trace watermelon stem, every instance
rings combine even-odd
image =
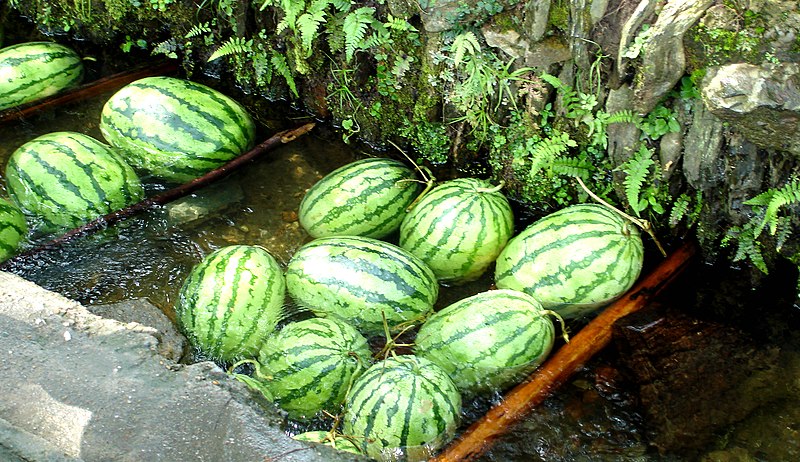
[[[374,356],[377,359],[387,359],[390,353],[394,353],[395,348],[400,347],[411,347],[411,344],[398,343],[398,339],[404,334],[413,328],[416,324],[412,321],[405,324],[407,325],[400,324],[394,328],[402,327],[401,328],[394,338],[391,335],[386,316],[384,311],[381,311],[385,338],[386,338],[386,342],[382,349]]]
[[[658,249],[663,256],[666,257],[667,253],[657,238],[650,222],[641,218],[637,218],[627,214],[605,201],[590,190],[585,184],[580,177],[575,177],[579,184],[590,197],[602,205],[617,213],[646,232],[653,240]]]
[[[432,189],[436,180],[432,172],[428,167],[419,165],[403,150],[392,141],[387,141],[400,152],[414,167],[423,179],[423,181],[415,180],[406,180],[409,181],[418,181],[425,184],[425,188],[406,209],[407,213]]]
[[[501,179],[498,185],[494,186],[490,188],[480,188],[476,189],[476,192],[481,193],[492,193],[499,192],[505,185],[505,180]]]
[[[552,315],[557,319],[561,326],[562,333],[562,337],[566,343],[569,343],[569,339],[568,330],[564,320],[562,316],[558,313],[554,311],[545,309],[540,312],[542,314]]]
[[[252,359],[245,359],[237,362],[230,367],[228,371],[229,374],[234,374],[234,370],[240,366],[244,364],[252,364],[254,367],[254,372],[256,376],[260,379],[269,381],[274,380],[272,376],[262,373],[261,369],[262,365],[258,362]]]

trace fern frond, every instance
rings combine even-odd
[[[336,11],[342,12],[349,11],[351,7],[353,4],[352,0],[331,0],[330,2],[334,7]]]
[[[787,216],[783,216],[778,218],[777,228],[776,226],[777,233],[775,233],[776,244],[775,245],[778,252],[782,249],[783,245],[787,242],[789,238],[793,233],[793,229],[791,221],[791,217]]]
[[[299,94],[297,90],[295,81],[285,56],[275,52],[270,61],[274,72],[282,76],[285,80],[290,90],[295,97],[299,97]]]
[[[312,43],[317,37],[321,24],[325,22],[326,13],[325,9],[328,4],[327,0],[316,0],[312,5],[307,12],[303,13],[297,20],[297,27],[300,34],[302,46],[306,53],[306,57],[310,56],[312,51]]]
[[[626,174],[623,184],[628,202],[634,212],[637,216],[646,208],[646,204],[641,204],[640,197],[642,191],[642,187],[645,181],[651,174],[651,168],[655,163],[652,158],[652,152],[643,145],[642,145],[637,153],[627,161],[620,166],[621,170]]]
[[[205,22],[194,26],[185,34],[184,38],[189,39],[206,34],[211,33],[212,31],[210,24],[211,23],[207,21]]]
[[[454,39],[450,49],[453,54],[453,64],[456,68],[464,60],[465,56],[475,56],[480,52],[481,46],[476,35],[471,30],[458,35]]]
[[[343,23],[343,28],[345,35],[345,46],[346,62],[351,61],[355,53],[358,49],[363,48],[363,42],[367,33],[368,27],[375,19],[374,17],[375,9],[371,7],[362,7],[353,11],[346,16]]]
[[[795,204],[800,204],[800,180],[795,179],[776,190],[771,189],[761,194],[750,200],[743,202],[747,205],[766,205],[764,220],[755,228],[755,236],[758,237],[763,230],[763,228],[768,226],[771,235],[775,235],[777,231],[778,221],[778,213],[781,208]]]
[[[594,168],[593,164],[585,159],[558,157],[552,161],[551,171],[555,174],[574,177],[578,177],[584,180],[588,180],[593,172]]]
[[[639,119],[638,115],[634,114],[632,110],[621,110],[623,111],[618,111],[611,114],[608,117],[605,121],[606,124],[619,123],[636,123]]]
[[[551,74],[546,73],[542,73],[539,77],[548,84],[554,88],[559,89],[565,86],[564,85],[559,78]]]
[[[549,137],[536,142],[533,146],[529,146],[529,153],[531,164],[530,176],[533,176],[541,170],[547,168],[550,173],[553,173],[553,168],[555,160],[570,147],[576,147],[576,142],[570,138],[568,133],[564,132],[560,132]]]
[[[670,215],[668,221],[670,227],[675,227],[687,214],[690,203],[690,198],[687,194],[683,193],[676,199],[671,210]]]
[[[230,38],[221,45],[208,59],[209,62],[222,57],[239,54],[245,54],[251,52],[253,41],[252,39],[246,40],[242,37],[234,37],[236,36]]]

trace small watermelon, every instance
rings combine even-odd
[[[288,324],[276,334],[265,341],[259,353],[258,361],[261,365],[261,372],[270,378],[262,382],[268,393],[294,420],[306,420],[314,417],[322,410],[338,414],[346,392],[353,380],[370,365],[371,353],[367,341],[355,328],[344,322],[336,319],[313,318]]]
[[[0,49],[0,110],[6,109],[53,95],[81,83],[84,73],[83,60],[71,48],[52,42],[26,42]]]
[[[406,209],[413,201],[421,188],[412,170],[399,161],[383,158],[367,158],[343,166],[335,170],[316,183],[308,190],[300,204],[298,214],[301,225],[313,237],[352,235],[376,238],[382,238],[397,230],[406,213]]]
[[[541,302],[544,307],[555,311],[566,319],[579,317],[597,310],[623,295],[637,280],[643,265],[643,244],[638,229],[629,221],[616,212],[604,206],[593,204],[578,204],[563,209],[541,218],[512,239],[497,259],[495,279],[497,287],[524,291]]]
[[[6,166],[6,180],[10,196],[25,212],[41,219],[45,230],[55,230],[78,226],[86,222],[142,200],[144,196],[144,190],[136,173],[121,157],[108,146],[84,134],[73,132],[56,132],[40,136],[26,143],[13,152]]]
[[[460,417],[462,400],[456,386],[440,367],[426,359],[411,355],[391,357],[374,365],[356,380],[346,399],[346,408],[343,420],[343,433],[353,438],[363,453],[380,460],[426,460],[436,451],[453,438]]]
[[[327,431],[312,431],[314,430],[294,435],[293,439],[300,441],[319,443],[324,444],[338,450],[358,454],[362,454],[355,443],[354,443],[345,436],[333,434]]]
[[[208,255],[193,268],[180,290],[175,309],[180,324],[192,344],[208,357],[223,361],[231,361],[241,358],[252,358],[256,356],[265,338],[272,333],[282,315],[286,289],[282,269],[274,257],[261,247],[245,245],[231,245],[219,249]]]
[[[421,327],[416,338],[414,350],[416,355],[434,362],[445,370],[462,393],[472,395],[491,390],[502,390],[522,380],[536,368],[549,354],[554,343],[555,329],[547,313],[538,301],[525,293],[509,290],[493,290],[474,295],[454,303],[432,315]]]
[[[497,188],[482,180],[471,178],[461,178],[442,183],[430,191],[408,213],[401,224],[399,245],[428,264],[442,283],[461,283],[474,280],[481,276],[494,261],[513,234],[513,214],[508,200]]]
[[[100,128],[102,134],[110,144],[120,149],[131,165],[170,182],[185,182],[196,178],[222,165],[250,149],[255,143],[255,125],[251,117],[239,103],[212,88],[191,81],[169,77],[147,77],[128,84],[112,96],[106,103],[101,113]]]
[[[16,205],[4,199],[0,199],[0,262],[4,261],[15,254],[21,241],[27,236],[28,230],[27,222],[23,213]]]
[[[403,323],[417,323],[431,311],[438,296],[439,288],[433,272],[419,259],[393,244],[366,237],[342,236],[316,239],[299,248],[287,265],[286,275],[288,292],[294,301],[322,317],[337,317],[353,325],[365,335],[383,334],[384,330],[383,315],[391,329]]]

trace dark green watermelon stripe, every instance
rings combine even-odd
[[[409,374],[406,378],[406,380],[410,379],[411,383],[404,383],[403,386],[408,386],[411,392],[407,399],[408,403],[405,407],[405,411],[402,417],[403,418],[402,429],[399,440],[400,440],[399,447],[405,447],[409,446],[409,435],[412,426],[411,421],[414,414],[419,411],[412,405],[415,403],[419,384],[421,377],[415,374]]]
[[[335,371],[337,374],[336,378],[332,385],[323,390],[323,394],[331,395],[329,399],[333,399],[337,396],[332,396],[334,391],[338,391],[349,379],[350,371],[339,367],[339,363],[332,363],[317,371],[315,378],[326,377]],[[315,380],[311,381],[298,388],[293,388],[290,393],[284,394],[279,397],[278,401],[283,402],[304,401],[311,393],[318,394],[317,388],[319,383]],[[289,370],[289,374],[279,375],[274,375],[275,380],[291,380],[296,370],[300,370],[302,366],[298,365],[295,371]],[[330,404],[340,404],[338,403],[327,403]]]
[[[196,121],[200,121],[215,129],[217,134],[231,142],[242,152],[250,147],[245,135],[243,140],[240,133],[234,133],[229,130],[230,124],[225,120],[215,116],[223,112],[239,129],[250,123],[243,118],[242,113],[236,110],[232,105],[233,100],[228,101],[221,98],[218,92],[210,88],[195,85],[188,81],[182,81],[180,86],[173,89],[167,89],[168,85],[161,84],[155,85],[146,83],[147,78],[128,85],[132,97],[135,97],[135,90],[151,90],[156,91],[179,102],[187,110],[173,113],[180,121],[184,122],[185,126],[170,124],[174,128],[184,129],[188,127],[187,131],[193,139],[199,141],[209,137],[209,134],[199,127],[198,123],[187,122],[187,116]],[[183,87],[183,83],[188,83],[191,90],[201,94],[217,105],[216,107],[202,106],[195,104],[192,100],[191,96],[187,96],[187,90]],[[204,102],[209,101],[203,98]]]
[[[6,106],[16,105],[20,101],[28,100],[31,96],[41,92],[41,89],[51,87],[55,78],[66,76],[77,68],[81,68],[83,64],[79,61],[66,68],[60,69],[57,75],[38,75],[39,78],[31,78],[21,85],[16,86],[11,92],[0,94],[0,100],[4,101],[3,105]],[[82,78],[82,73],[79,72],[67,79],[59,79],[64,81],[58,85],[65,88],[78,81]],[[16,104],[8,104],[12,102]]]
[[[442,250],[451,252],[457,250],[466,237],[464,233],[452,226],[443,226],[437,221],[438,217],[429,217],[424,214],[416,214],[412,216],[418,220],[411,220],[407,227],[411,229],[419,229],[423,226],[422,221],[431,218],[425,232],[419,233],[421,237],[426,237],[415,242],[411,245],[405,244],[405,249],[425,260],[431,259]],[[473,219],[475,215],[471,207],[480,199],[475,196],[463,197],[463,190],[455,190],[450,194],[438,196],[425,204],[425,208],[436,208],[442,203],[454,197],[463,199],[451,206],[455,214],[469,216],[469,219]],[[430,249],[423,253],[418,247],[422,244],[430,243]],[[435,243],[429,241],[430,236],[439,236]]]
[[[456,419],[460,414],[460,409],[454,406],[452,398],[440,388],[439,384],[434,382],[423,376],[425,380],[421,381],[420,386],[428,395],[434,397],[438,396],[440,399],[432,399],[433,406],[429,412],[433,415],[428,421],[432,421],[436,424],[437,436],[447,431],[446,422],[450,420],[447,416],[451,416]],[[440,405],[443,403],[447,404],[445,408]]]
[[[31,172],[32,166],[25,170],[19,169],[17,165],[12,163],[7,166],[22,182],[28,186],[37,197],[44,202],[57,207],[62,207],[62,202],[48,193],[46,186],[36,181],[49,178],[57,180],[60,186],[65,190],[71,193],[76,197],[86,203],[87,209],[99,215],[104,214],[97,209],[94,203],[86,199],[78,188],[63,171],[59,170],[48,163],[35,151],[30,151],[31,157],[37,161],[37,166],[43,169],[44,173],[35,172]]]
[[[388,177],[393,177],[399,179],[406,178],[409,171],[405,165],[395,160],[380,158],[369,158],[362,161],[358,161],[335,170],[322,180],[314,185],[310,190],[308,208],[312,208],[316,206],[320,200],[324,200],[331,193],[341,188],[343,184],[356,178],[360,178],[366,172],[380,169]],[[383,177],[375,177],[379,179],[383,179]],[[333,181],[334,178],[341,181]],[[396,174],[393,170],[397,170]]]
[[[347,237],[348,242],[342,242],[343,238],[337,238],[333,242],[322,239],[312,243],[307,248],[326,246],[361,252],[379,258],[373,259],[362,256],[355,256],[350,252],[333,257],[332,261],[343,266],[358,270],[363,273],[368,273],[388,283],[392,284],[403,293],[414,294],[415,299],[422,295],[419,299],[430,301],[425,295],[416,290],[414,286],[417,282],[427,288],[433,283],[428,272],[421,266],[407,255],[386,246],[376,246],[371,242],[354,237]],[[374,263],[376,261],[383,261],[387,256],[392,262],[393,268],[389,269]],[[296,261],[306,263],[307,259],[301,258]],[[364,244],[360,246],[349,243],[359,242]],[[337,280],[333,276],[330,281]]]
[[[122,191],[126,205],[130,204],[142,198],[142,192],[139,180],[130,166],[114,152],[108,147],[91,139],[75,137],[70,137],[71,140],[84,148],[89,152],[95,153],[99,150],[103,150],[104,159],[107,159],[114,167],[112,169],[114,174],[119,174],[122,178]],[[89,164],[81,164],[81,168],[85,171],[88,177],[94,179],[96,175],[95,172],[97,168],[108,169],[110,166],[100,166],[91,161]],[[135,192],[130,188],[137,187]],[[99,183],[95,188],[100,188]],[[102,196],[105,197],[104,191]]]
[[[163,121],[128,105],[128,109],[122,109],[114,104],[120,102],[113,99],[108,111],[103,111],[102,122],[106,127],[114,127],[119,135],[155,147],[161,151],[178,152],[186,155],[187,159],[192,162],[197,161],[220,162],[239,155],[241,151],[214,142],[217,138],[181,120],[171,120]],[[186,135],[195,142],[213,146],[213,152],[204,153],[200,151],[185,152],[186,141],[178,137],[182,135]],[[158,125],[158,129],[153,129],[150,134],[144,132],[140,127],[132,125],[125,127],[125,122],[133,119],[137,113],[137,119],[148,116],[147,125]]]
[[[416,192],[416,188],[409,190],[410,194],[406,193],[395,201],[380,205],[372,209],[372,216],[384,218],[381,222],[376,224],[368,230],[362,232],[362,234],[369,235],[382,229],[389,223],[395,222],[398,217],[405,214],[405,203],[402,199],[412,195]],[[338,220],[342,217],[352,213],[350,205],[331,209],[330,212],[309,226],[312,228],[325,225]],[[362,195],[367,196],[380,193],[387,189],[397,187],[397,180],[389,179],[365,190]],[[348,229],[352,226],[352,222],[343,222],[339,226],[333,227],[329,227],[328,231],[333,233]],[[382,216],[387,212],[392,215]],[[366,179],[365,182],[370,180]]]
[[[595,230],[572,234],[564,238],[554,241],[548,238],[549,243],[545,245],[537,243],[537,251],[527,253],[512,266],[508,268],[502,273],[497,275],[498,280],[520,271],[521,268],[550,251],[561,251],[568,246],[578,241],[589,238],[606,238],[609,244],[602,248],[596,249],[593,253],[599,252],[610,246],[608,245],[619,246],[619,241],[625,238],[619,234],[618,230],[607,227],[607,229],[601,230]],[[558,235],[555,231],[551,233],[549,227],[548,230],[525,236],[525,240],[533,239],[544,240],[541,235]]]
[[[600,248],[590,254],[585,258],[574,262],[562,268],[561,272],[564,274],[570,274],[577,270],[589,268],[596,260],[600,254],[610,251],[617,255],[620,246],[625,245],[618,242],[610,241],[607,246]],[[619,265],[624,264],[628,265],[631,263],[618,258],[611,264],[603,267],[601,271],[596,272],[593,280],[587,282],[576,290],[575,300],[582,300],[596,285],[596,281],[601,281],[607,279],[607,274],[613,274],[615,270]],[[532,293],[543,287],[562,284],[556,274],[551,274],[539,278],[528,290]]]

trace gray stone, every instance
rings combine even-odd
[[[737,63],[709,69],[701,87],[701,94],[706,105],[713,114],[729,123],[749,140],[761,147],[790,152],[800,156],[800,65],[793,63],[755,65],[744,63]]]
[[[213,214],[217,214],[242,201],[245,196],[237,182],[220,181],[203,188],[198,192],[171,202],[166,207],[168,226],[181,226],[200,223]]]
[[[719,185],[723,181],[721,165],[723,133],[723,123],[705,108],[700,100],[694,104],[692,122],[684,141],[683,169],[685,178],[692,187],[699,190],[708,190]]]
[[[274,406],[264,401],[211,362],[181,366],[157,354],[154,347],[158,342],[151,332],[138,326],[95,316],[79,304],[8,273],[0,273],[0,374],[0,455],[27,461],[73,460],[114,462],[119,461],[172,461],[247,462],[269,460],[296,461],[326,461],[363,460],[354,455],[338,453],[329,448],[294,441],[279,428],[284,419]]]
[[[537,42],[542,39],[547,31],[551,0],[532,0],[527,2],[524,7],[524,29],[526,34],[531,42]]]
[[[152,333],[158,340],[157,352],[165,357],[174,361],[179,362],[187,351],[188,342],[184,336],[179,333],[174,324],[160,309],[145,299],[127,300],[118,303],[103,305],[95,305],[87,307],[91,312],[99,316],[116,320],[122,323],[133,323],[152,328]]]
[[[634,101],[634,110],[641,114],[649,113],[667,93],[671,90],[684,74],[686,62],[683,44],[683,35],[705,12],[715,2],[711,0],[671,0],[664,5],[643,46],[641,61],[633,89],[636,97]]]

